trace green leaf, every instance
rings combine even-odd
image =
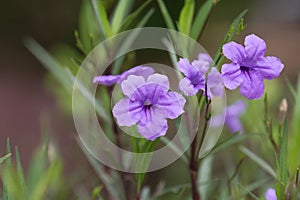
[[[213,6],[213,0],[206,0],[206,1],[201,7],[198,12],[194,21],[192,25],[191,34],[190,36],[195,40],[196,40],[199,38],[200,34],[203,30],[203,28],[208,18]]]
[[[34,154],[30,163],[28,174],[28,187],[30,194],[31,196],[32,194],[38,185],[41,179],[41,175],[43,175],[47,167],[47,161],[48,141],[49,140],[45,139],[42,144],[36,151]]]
[[[141,153],[147,153],[152,152],[158,142],[159,142],[160,138],[153,141],[149,141],[145,139],[141,138],[139,142],[140,142],[140,147]],[[151,156],[147,155],[144,156],[140,159],[136,160],[136,169],[140,171],[146,171],[148,167],[151,160]],[[137,184],[137,191],[140,192],[146,173],[138,173],[136,174]]]
[[[55,59],[41,46],[34,40],[31,38],[26,38],[24,41],[24,43],[27,49],[40,61],[47,70],[51,72],[58,81],[65,87],[68,92],[72,91],[72,89],[73,83],[68,79],[64,69],[59,65]]]
[[[5,164],[6,173],[3,176],[3,200],[11,200],[12,197],[11,196],[8,190],[11,188],[7,188],[12,186],[9,183],[9,179],[10,175],[8,170],[12,168],[12,161],[10,156],[6,159]],[[7,138],[6,147],[6,153],[7,155],[11,154],[10,142],[9,138]]]
[[[101,195],[101,191],[103,190],[103,186],[98,186],[94,188],[92,194],[92,198],[94,198],[103,199]]]
[[[120,173],[114,170],[110,171],[110,174],[107,170],[102,164],[91,155],[79,140],[77,140],[80,147],[84,153],[89,162],[90,162],[101,181],[109,195],[110,195],[111,199],[118,200],[125,199],[125,192],[127,191],[124,191],[122,186],[121,183]]]
[[[230,136],[223,141],[220,142],[215,145],[214,147],[205,157],[216,154],[217,153],[220,151],[225,149],[233,145],[240,143],[246,139],[247,139],[254,136],[258,136],[261,134],[245,134],[241,135],[237,133]]]
[[[79,36],[83,45],[84,51],[86,55],[93,49],[95,40],[97,41],[99,40],[103,40],[103,36],[102,32],[98,29],[98,24],[94,15],[92,5],[87,1],[89,0],[83,0],[82,3],[80,10],[79,17],[79,24],[78,26]],[[96,36],[98,37],[96,38],[92,38]]]
[[[274,178],[276,179],[277,177],[276,173],[272,167],[265,161],[254,153],[247,148],[243,146],[239,146],[239,150],[241,151],[253,161],[258,165],[270,175]]]
[[[212,169],[213,159],[214,159],[212,156],[202,160],[199,169],[198,182],[209,182],[211,179],[212,181]],[[209,193],[210,184],[206,184],[208,185],[200,185],[198,189],[199,189],[201,197],[201,199],[209,199],[208,195]]]
[[[4,156],[0,158],[0,165],[2,163],[7,159],[11,157],[11,153],[10,153],[8,154],[7,154]]]
[[[225,58],[221,53],[222,52],[222,48],[224,44],[230,42],[236,34],[241,32],[242,31],[241,27],[245,27],[246,26],[240,24],[243,23],[243,19],[246,14],[248,10],[246,9],[237,16],[233,21],[227,32],[224,37],[222,42],[218,48],[218,49],[213,59],[216,64],[218,69],[220,69],[221,65],[223,62]]]
[[[130,35],[130,37],[127,37],[125,42],[122,45],[120,50],[122,53],[123,49],[126,49],[131,46],[135,39],[139,33],[139,30],[137,30],[133,33],[135,34]],[[136,28],[143,27],[145,25],[152,15],[154,11],[154,9],[150,9],[139,21],[139,23],[134,27]],[[114,62],[112,70],[113,75],[114,74],[118,74],[120,71],[120,69],[124,61],[125,56],[122,56]]]
[[[103,35],[107,36],[106,37],[107,39],[110,35],[111,37],[111,29],[110,25],[105,8],[102,3],[98,0],[91,0],[92,7],[96,18],[96,20],[98,24],[99,28]]]
[[[73,84],[75,80],[75,78],[71,71],[67,68],[63,68],[49,53],[34,40],[30,38],[27,38],[24,42],[27,48],[46,68],[46,69],[50,71],[58,81],[62,84],[69,94],[72,94],[73,88]],[[109,122],[110,120],[109,116],[106,114],[105,110],[102,106],[99,101],[95,101],[95,108],[99,116],[101,116],[105,121]],[[85,88],[83,86],[78,80],[77,82],[77,86],[81,86],[79,88],[83,95],[92,103],[94,103],[94,98],[90,92]]]
[[[19,152],[18,147],[15,147],[16,158],[17,170],[17,178],[20,186],[21,187],[17,189],[19,190],[21,195],[24,199],[28,199],[27,189],[26,185],[25,180],[23,169],[20,158],[20,156]]]
[[[45,192],[49,190],[53,187],[52,186],[58,187],[62,187],[59,184],[61,183],[60,176],[61,178],[62,168],[63,168],[62,164],[59,160],[55,160],[50,164],[49,168],[45,169],[45,170],[38,174],[39,176],[37,183],[33,189],[31,194],[30,196],[31,200],[38,200],[45,199],[47,193]]]
[[[183,33],[187,35],[189,35],[190,34],[191,26],[194,14],[195,4],[194,0],[185,0],[185,3],[180,13],[178,25],[179,30]]]
[[[112,33],[114,34],[118,33],[121,28],[123,21],[126,17],[130,10],[132,6],[134,1],[132,0],[128,0],[124,1],[118,1],[118,4],[115,10],[114,11],[112,19],[111,28],[112,26]]]
[[[287,158],[287,142],[288,138],[287,123],[287,119],[285,119],[285,121],[282,132],[281,137],[281,143],[279,159],[278,176],[278,180],[277,184],[276,189],[277,198],[280,200],[285,200],[285,190],[287,186],[288,182],[288,177]]]
[[[121,26],[120,31],[125,31],[129,29],[140,27],[141,27],[141,25],[137,25],[141,22],[141,17],[142,19],[145,15],[146,8],[148,8],[148,6],[151,2],[153,0],[147,0],[133,12],[128,16],[125,19]],[[146,22],[148,21],[147,19]]]
[[[169,148],[173,150],[176,154],[180,156],[180,160],[181,158],[185,164],[188,164],[189,160],[187,156],[184,154],[182,154],[182,150],[180,149],[175,145],[166,137],[161,137],[161,139],[160,140],[167,145],[168,145]]]
[[[165,5],[163,0],[158,0],[158,4],[161,11],[163,17],[167,26],[167,28],[171,29],[172,30],[176,30],[175,26],[171,17],[170,12],[169,14],[167,7],[166,9],[166,5]]]
[[[297,95],[298,97],[296,89],[294,88],[292,84],[288,79],[286,76],[286,82],[291,94],[292,94],[293,100],[296,101],[297,99]]]

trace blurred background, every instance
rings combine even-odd
[[[83,163],[85,159],[76,141],[76,133],[71,114],[65,110],[55,97],[55,88],[48,84],[48,72],[24,46],[22,41],[26,37],[32,37],[51,52],[57,44],[64,43],[75,46],[74,30],[78,28],[78,16],[82,0],[32,0],[22,1],[12,0],[2,2],[0,9],[0,62],[0,154],[4,155],[6,138],[9,137],[13,146],[18,144],[25,168],[29,163],[31,155],[42,139],[45,129],[56,142],[66,161],[67,168]],[[247,26],[246,30],[236,37],[235,41],[242,42],[244,36],[250,33],[254,33],[265,39],[268,46],[266,54],[280,57],[285,65],[284,75],[280,78],[284,81],[285,75],[294,83],[300,70],[298,61],[300,49],[300,1],[296,0],[243,0],[222,0],[214,9],[211,15],[205,31],[200,43],[209,53],[213,55],[227,30],[232,20],[236,16],[245,8],[249,9],[245,22]],[[177,19],[183,0],[165,0],[174,20]],[[158,8],[146,26],[165,26]],[[114,7],[114,1],[112,0],[109,5]],[[155,0],[153,6],[157,6]]]

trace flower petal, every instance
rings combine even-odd
[[[265,196],[266,200],[277,200],[276,191],[275,189],[271,188],[269,188],[265,194]]]
[[[121,76],[122,75],[101,75],[103,76],[98,76],[94,77],[93,82],[94,83],[96,83],[107,86],[110,86],[116,83],[120,80]]]
[[[157,74],[153,74],[148,77],[146,82],[148,83],[152,82],[153,83],[159,84],[167,89],[166,90],[170,89],[169,88],[169,81],[167,76],[156,73]]]
[[[181,91],[185,93],[185,95],[189,96],[193,96],[193,95],[197,94],[197,93],[200,89],[201,88],[196,88],[191,82],[188,78],[186,78],[182,79],[179,83],[179,87],[180,91]],[[204,88],[204,85],[203,86]]]
[[[164,95],[160,98],[155,106],[159,109],[160,109],[164,110],[165,118],[175,119],[176,118],[181,115],[184,111],[183,108],[186,102],[185,98],[183,96],[176,92],[169,92],[165,95]]]
[[[284,66],[280,60],[279,58],[275,57],[267,56],[269,57],[264,57],[260,59],[257,61],[255,69],[261,73],[263,77],[264,78],[270,80],[279,76],[284,67]]]
[[[194,60],[192,63],[192,67],[193,66],[198,69],[196,70],[200,72],[204,75],[208,72],[210,65],[210,63],[204,60]]]
[[[137,123],[137,120],[132,118],[130,115],[129,111],[130,101],[128,98],[123,98],[125,99],[122,99],[114,106],[112,111],[113,115],[117,120],[118,125],[121,126],[131,126]]]
[[[235,63],[241,64],[244,60],[246,57],[245,48],[241,45],[235,42],[230,42],[228,43],[223,45],[222,50],[224,56]]]
[[[235,89],[241,84],[243,80],[241,74],[240,66],[236,64],[232,63],[230,64],[223,64],[222,69],[223,82],[225,86],[226,87],[231,90],[233,90]]]
[[[167,119],[162,119],[158,117],[153,117],[151,123],[145,124],[139,123],[137,127],[139,133],[148,140],[154,141],[156,138],[161,136],[165,135],[168,129]]]
[[[197,73],[197,69],[191,64],[190,63],[186,58],[180,58],[179,62],[177,63],[177,67],[179,71],[180,71],[187,77],[189,77],[196,73]]]
[[[213,97],[211,96],[222,96],[224,92],[224,88],[222,75],[220,73],[215,67],[213,67],[210,72],[208,76],[207,84],[208,90],[208,97],[211,98]]]
[[[155,72],[153,68],[146,66],[137,66],[135,67],[130,69],[122,73],[120,80],[119,79],[118,84],[119,84],[123,83],[121,82],[127,79],[130,75],[142,76],[146,79],[147,77]]]
[[[129,75],[128,78],[121,83],[121,87],[122,91],[124,94],[125,95],[131,99],[132,97],[132,95],[137,89],[139,87],[145,83],[145,78],[141,76]]]
[[[239,116],[244,113],[246,109],[246,105],[245,101],[241,100],[239,100],[234,103],[230,105],[226,108],[226,115],[229,116]]]
[[[227,126],[229,130],[233,133],[235,133],[239,131],[243,132],[243,127],[241,122],[239,118],[238,117],[226,116],[225,119],[226,126]]]
[[[263,80],[260,74],[253,70],[249,70],[242,73],[243,75],[243,81],[240,88],[240,92],[241,94],[249,99],[257,99],[261,97],[264,92],[264,85]]]
[[[248,59],[252,60],[256,60],[264,55],[266,50],[266,45],[265,41],[254,34],[252,34],[247,36],[246,37],[244,42],[245,46],[245,49]]]
[[[206,53],[199,53],[198,58],[198,60],[202,60],[207,62],[210,63],[213,61],[211,57]]]

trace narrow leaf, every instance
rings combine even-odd
[[[201,7],[198,12],[194,21],[192,25],[191,34],[190,36],[195,40],[197,40],[200,34],[201,33],[206,21],[207,20],[210,13],[212,9],[213,5],[213,0],[206,0],[206,1]]]
[[[224,56],[221,54],[223,45],[228,42],[232,41],[233,37],[239,32],[241,32],[240,27],[245,27],[240,25],[242,22],[243,24],[243,19],[246,14],[248,10],[246,9],[237,16],[233,21],[227,32],[224,37],[222,42],[219,47],[213,59],[216,64],[218,68],[219,69],[220,69],[222,62],[219,61],[223,60],[222,61],[224,60]]]
[[[146,15],[145,14],[146,9],[152,0],[147,0],[133,12],[127,17],[126,16],[124,23],[123,21],[122,26],[120,30],[121,31],[125,31],[132,28],[136,28],[136,27],[139,23],[140,22],[142,17]]]
[[[3,200],[11,200],[12,197],[11,196],[9,193],[9,186],[11,187],[9,183],[10,183],[9,179],[11,174],[9,173],[12,171],[8,171],[12,168],[12,161],[10,156],[6,159],[5,166],[5,172],[6,172],[3,176]],[[9,138],[7,138],[6,147],[6,154],[9,155],[11,154],[10,142]]]
[[[131,37],[126,38],[126,41],[122,45],[120,51],[123,51],[123,49],[126,49],[131,46],[135,39],[139,33],[138,29],[137,31],[133,32],[135,33],[129,36]],[[154,11],[154,9],[150,9],[139,21],[139,23],[134,27],[136,28],[143,27],[148,21],[152,15]],[[112,73],[114,74],[118,74],[120,71],[120,67],[121,67],[125,57],[123,56],[122,56],[115,62],[114,62],[113,66],[112,70],[113,69]]]
[[[7,159],[11,157],[11,153],[10,153],[8,154],[7,154],[4,156],[0,158],[0,165],[2,163]]]
[[[178,27],[181,32],[187,35],[189,35],[190,34],[191,26],[194,14],[195,4],[194,0],[185,0],[185,3],[181,11],[179,19]]]
[[[239,146],[239,150],[241,151],[253,161],[258,165],[270,175],[276,179],[277,177],[276,173],[272,167],[265,161],[254,153],[247,148],[243,146]]]
[[[281,136],[281,143],[279,159],[278,178],[276,189],[277,198],[280,200],[285,200],[285,190],[288,183],[287,184],[288,178],[287,159],[287,119],[286,119],[284,124],[283,129]]]
[[[118,1],[118,4],[115,10],[114,11],[111,25],[112,29],[112,33],[115,34],[120,30],[123,23],[123,21],[126,17],[130,10],[132,6],[134,1],[132,0],[121,0],[123,1]]]
[[[168,10],[167,9],[166,5],[165,5],[163,0],[158,0],[158,4],[164,19],[167,26],[167,28],[171,29],[172,30],[176,30],[175,26],[173,22],[173,19],[172,19],[170,14]]]
[[[107,14],[103,5],[102,3],[97,0],[91,0],[92,7],[100,30],[104,36],[109,37],[111,34],[111,29],[110,24],[108,19]]]
[[[19,152],[18,147],[15,147],[16,158],[17,168],[17,177],[20,187],[18,190],[20,191],[21,197],[22,195],[24,199],[27,199],[27,190],[25,180],[23,169],[21,162],[20,156]]]

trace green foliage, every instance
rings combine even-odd
[[[199,38],[200,34],[203,30],[205,24],[208,19],[210,13],[213,7],[213,0],[206,0],[205,2],[198,11],[194,21],[191,27],[191,32],[190,36],[195,40],[196,40]]]
[[[190,33],[193,17],[194,16],[195,4],[194,0],[185,0],[184,6],[183,7],[180,13],[179,19],[178,26],[179,31],[187,35],[191,34]]]
[[[244,17],[246,14],[248,10],[245,10],[239,14],[233,21],[227,32],[224,37],[222,42],[219,46],[217,51],[213,59],[216,64],[217,68],[220,69],[222,64],[223,64],[225,57],[221,54],[222,50],[222,46],[226,43],[230,42],[236,34],[239,34],[245,27],[243,23],[244,21]]]
[[[15,149],[15,157],[10,158],[5,160],[4,166],[2,166],[1,171],[1,178],[3,185],[3,200],[40,200],[48,198],[46,197],[51,197],[51,199],[65,199],[70,195],[67,191],[66,185],[62,175],[62,171],[63,167],[62,161],[57,155],[52,158],[52,160],[49,160],[49,153],[48,144],[44,143],[41,147],[37,149],[37,153],[33,157],[29,170],[28,176],[25,178],[19,152],[17,146]],[[11,152],[9,139],[7,145],[7,152]],[[11,158],[15,158],[15,163],[14,165]]]

